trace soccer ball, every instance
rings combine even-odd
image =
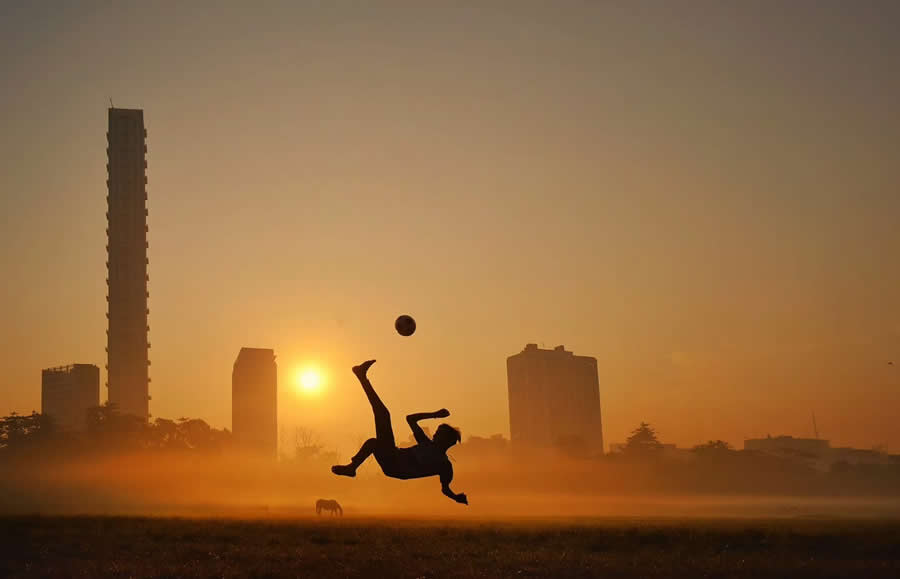
[[[395,322],[395,328],[398,333],[403,336],[411,336],[416,330],[416,322],[411,316],[403,314],[398,317]]]

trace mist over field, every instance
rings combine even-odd
[[[467,452],[465,443],[453,454],[457,475],[453,487],[471,497],[468,508],[443,498],[437,479],[401,481],[386,478],[375,463],[363,466],[355,479],[334,476],[324,460],[272,462],[224,452],[214,455],[182,451],[98,452],[69,456],[62,454],[38,456],[4,457],[0,493],[0,514],[117,514],[267,517],[290,517],[314,515],[317,498],[338,499],[348,517],[390,516],[453,519],[497,519],[599,517],[720,517],[823,516],[900,517],[900,494],[896,476],[873,479],[857,474],[841,475],[771,464],[766,471],[759,463],[743,468],[694,462],[678,465],[621,459],[577,460],[539,453],[481,456]]]

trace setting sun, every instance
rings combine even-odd
[[[323,383],[323,375],[319,369],[310,367],[306,367],[297,370],[295,377],[295,384],[299,391],[306,394],[315,394],[321,391]]]

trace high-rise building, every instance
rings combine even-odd
[[[99,406],[99,368],[91,364],[72,364],[72,365],[56,367],[42,370],[41,413],[51,418],[55,427],[65,431],[80,431],[86,428],[88,409]]]
[[[519,445],[578,448],[588,452],[603,452],[601,411],[597,365],[596,358],[575,355],[561,346],[548,350],[538,348],[536,344],[527,344],[523,351],[507,359],[508,390],[511,444]]]
[[[107,341],[108,401],[117,406],[120,412],[145,418],[149,417],[149,388],[148,291],[147,190],[146,135],[142,110],[110,108],[108,112],[107,249],[108,320]]]
[[[277,456],[277,367],[274,349],[243,348],[240,351],[233,368],[232,381],[232,431],[235,444],[245,451],[274,458]]]

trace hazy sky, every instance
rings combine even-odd
[[[465,434],[508,433],[505,359],[531,341],[598,357],[606,442],[621,441],[641,419],[655,424],[664,440],[686,445],[718,437],[739,445],[744,437],[781,433],[810,436],[815,411],[821,435],[838,444],[900,446],[900,96],[900,2],[715,2],[255,2],[0,2],[0,212],[0,412],[40,409],[40,368],[74,362],[105,364],[105,135],[107,105],[143,108],[148,131],[152,415],[203,417],[216,426],[230,426],[230,371],[240,346],[271,347],[278,353],[281,423],[311,427],[344,452],[373,430],[369,410],[348,366],[371,356],[379,359],[372,378],[394,413],[398,440],[406,440],[404,413],[448,407]],[[293,385],[294,371],[309,362],[324,369],[328,384],[319,396],[302,395]],[[404,311],[416,316],[420,331],[410,339],[393,333],[393,318]]]

